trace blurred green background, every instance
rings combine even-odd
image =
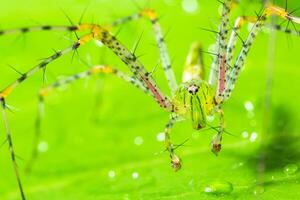
[[[27,199],[186,199],[299,199],[299,173],[292,171],[300,165],[299,113],[299,52],[300,38],[276,32],[275,53],[269,56],[269,33],[261,33],[256,40],[246,61],[245,67],[237,83],[231,99],[224,106],[227,131],[234,135],[225,134],[223,138],[223,148],[218,158],[210,152],[210,140],[215,133],[213,130],[197,131],[193,130],[189,121],[179,123],[174,128],[172,134],[175,145],[189,139],[187,143],[176,150],[183,160],[183,168],[178,172],[173,172],[169,165],[169,156],[164,150],[164,144],[159,139],[169,116],[149,97],[130,85],[112,76],[95,76],[85,80],[80,80],[73,84],[55,91],[46,99],[45,114],[42,126],[41,153],[30,174],[23,171],[30,156],[34,134],[34,126],[37,108],[37,95],[39,88],[43,86],[42,73],[37,74],[20,85],[6,101],[14,111],[8,114],[15,150],[18,156],[18,164]],[[127,0],[70,0],[50,1],[30,0],[26,1],[13,0],[1,2],[0,15],[2,29],[38,25],[69,25],[65,12],[76,24],[87,7],[83,21],[106,24],[139,11],[138,5],[142,7],[146,5],[157,10],[159,14],[176,75],[179,81],[190,44],[194,41],[200,41],[205,49],[209,49],[216,39],[213,34],[199,29],[204,28],[217,29],[219,19],[218,10],[220,5],[217,1],[205,0],[192,1],[188,0],[133,1]],[[4,36],[0,38],[1,51],[0,84],[2,89],[19,76],[8,64],[23,72],[38,63],[40,59],[50,56],[55,51],[70,46],[75,39],[74,35],[61,32],[37,32],[24,35]],[[48,66],[45,84],[49,84],[56,80],[87,69],[80,59],[92,64],[110,64],[128,73],[127,67],[109,51],[93,42],[79,49],[79,54],[72,59],[72,54],[62,57]],[[140,20],[122,26],[114,31],[125,45],[131,49],[143,32],[137,54],[148,70],[153,70],[159,60],[158,50],[154,42],[151,25],[147,20]],[[0,199],[20,199],[10,159],[7,143],[0,147]],[[267,73],[267,67],[269,62],[273,62],[273,76],[270,130],[265,135],[263,130]],[[261,1],[241,1],[232,18],[241,15],[254,15],[261,7]],[[168,93],[167,83],[160,65],[153,75],[164,92]],[[288,0],[289,11],[300,6],[299,2]],[[206,193],[208,186],[216,187],[222,194]],[[207,72],[212,60],[211,55],[204,55]],[[1,122],[0,142],[5,142],[4,128]],[[265,165],[264,174],[258,172],[258,165]],[[232,184],[233,189],[222,187],[225,183]],[[277,5],[285,6],[285,1],[276,1]],[[245,38],[246,28],[241,35]],[[300,16],[300,12],[296,10],[295,15]]]

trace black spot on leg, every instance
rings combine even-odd
[[[73,50],[77,49],[78,47],[79,49],[80,43],[78,42],[76,42],[72,47]]]
[[[80,75],[78,74],[76,74],[72,77],[75,79],[79,79],[80,77]]]
[[[44,61],[41,63],[40,62],[39,68],[41,69],[45,67],[45,66],[50,62],[46,60]]]
[[[78,30],[78,27],[76,26],[69,26],[68,29],[69,31],[73,31]]]
[[[21,31],[23,33],[25,33],[29,31],[29,28],[22,28]]]
[[[157,18],[153,19],[151,21],[152,24],[156,24],[158,20]]]
[[[19,83],[23,82],[27,77],[27,74],[23,74],[18,80]]]
[[[62,55],[62,53],[60,52],[58,52],[52,56],[51,59],[54,59],[52,60],[56,59]]]
[[[61,85],[60,82],[55,82],[53,85],[53,87],[59,87]]]
[[[46,26],[42,26],[42,30],[51,30],[53,28],[51,26],[47,25]]]
[[[285,32],[286,33],[290,34],[291,32],[291,30],[290,29],[286,29]]]

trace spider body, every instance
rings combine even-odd
[[[192,121],[192,125],[194,129],[198,130],[206,126],[206,120],[207,116],[212,115],[214,111],[216,104],[214,98],[214,94],[213,89],[206,81],[200,80],[191,80],[186,82],[179,86],[178,90],[176,91],[174,100],[173,101],[175,111],[178,115],[183,117]]]

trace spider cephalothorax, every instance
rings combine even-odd
[[[173,101],[175,112],[179,115],[192,121],[193,128],[197,130],[206,127],[206,120],[207,116],[212,114],[215,106],[215,102],[213,96],[214,95],[212,87],[205,81],[201,80],[191,80],[186,82],[179,86],[178,90],[175,93]]]

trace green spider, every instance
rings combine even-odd
[[[236,2],[229,0],[224,0],[221,21],[218,32],[216,42],[217,51],[214,58],[208,80],[204,80],[205,74],[203,63],[201,45],[196,42],[192,46],[184,68],[182,84],[178,85],[172,67],[159,22],[155,11],[151,9],[143,9],[139,13],[117,20],[110,26],[102,27],[96,24],[83,24],[71,26],[40,26],[0,31],[0,35],[10,34],[19,32],[24,33],[32,31],[53,30],[66,31],[89,32],[82,36],[71,46],[63,50],[57,52],[23,74],[16,80],[0,91],[0,100],[2,107],[2,114],[14,169],[21,194],[22,199],[24,200],[25,196],[20,179],[17,167],[13,145],[6,115],[6,99],[16,87],[22,83],[34,74],[47,66],[53,61],[72,51],[76,50],[91,40],[97,40],[107,47],[119,57],[128,67],[133,72],[131,76],[124,73],[113,67],[101,65],[93,67],[87,71],[68,77],[67,79],[58,81],[48,87],[43,88],[39,93],[40,105],[42,105],[44,98],[48,95],[50,91],[64,84],[68,84],[81,78],[101,73],[115,75],[123,80],[132,84],[154,98],[162,108],[170,113],[170,119],[165,128],[165,140],[166,148],[170,155],[172,168],[176,171],[181,168],[181,160],[175,152],[175,149],[170,137],[171,129],[176,122],[187,119],[191,121],[193,128],[197,130],[202,129],[207,126],[207,117],[216,114],[220,116],[217,132],[211,143],[211,149],[213,153],[217,154],[221,149],[222,134],[224,133],[224,114],[221,106],[230,97],[238,77],[255,38],[264,25],[267,18],[271,16],[278,16],[290,22],[300,24],[300,18],[294,17],[284,9],[270,4],[266,5],[262,12],[257,17],[247,16],[242,16],[237,18],[229,38],[229,24],[230,12]],[[145,68],[138,58],[131,52],[114,36],[110,33],[110,28],[141,18],[148,18],[152,24],[163,67],[171,93],[170,97],[162,93],[152,76]],[[234,63],[233,61],[233,54],[237,41],[239,31],[246,22],[254,23]],[[38,116],[37,123],[37,142],[39,137],[41,115]],[[35,148],[32,154],[33,161],[37,153]]]

